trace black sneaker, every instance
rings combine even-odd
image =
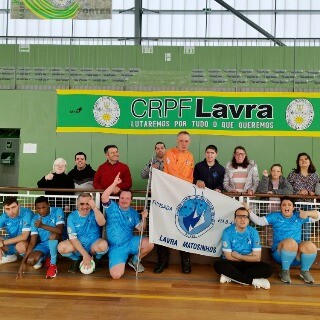
[[[73,262],[69,268],[68,271],[70,273],[76,273],[79,269],[79,265],[80,267],[81,260],[73,260]]]
[[[158,274],[163,272],[164,270],[164,269],[168,268],[169,264],[168,265],[168,261],[160,261],[162,262],[158,262],[155,266],[154,269],[154,273]]]
[[[182,273],[187,274],[191,273],[191,264],[190,259],[182,259],[181,262]]]
[[[95,255],[93,258],[93,259],[95,263],[95,270],[93,271],[100,271],[102,268],[101,263],[101,259],[97,259]]]

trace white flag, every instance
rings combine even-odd
[[[231,224],[234,220],[234,213],[237,208],[242,207],[241,203],[229,197],[209,189],[205,189],[199,188],[192,184],[156,169],[152,169],[151,196],[149,227],[149,238],[151,242],[175,249],[208,256],[221,256],[221,239],[223,230]]]

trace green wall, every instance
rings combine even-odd
[[[190,71],[194,68],[202,68],[206,69],[213,68],[234,68],[239,70],[247,68],[257,69],[266,68],[273,70],[282,68],[287,70],[304,69],[320,69],[320,47],[273,47],[241,46],[221,46],[211,47],[207,46],[195,47],[193,54],[186,54],[184,46],[154,46],[151,53],[144,53],[141,46],[108,45],[30,45],[29,50],[19,50],[19,46],[3,44],[0,48],[0,67],[4,66],[21,67],[25,66],[30,67],[90,67],[94,68],[105,67],[113,68],[117,67],[128,68],[136,67],[146,71]],[[171,53],[171,61],[165,61],[165,53]]]
[[[73,167],[74,154],[79,151],[87,153],[89,163],[95,168],[106,160],[103,151],[104,146],[111,143],[118,145],[121,161],[129,164],[133,176],[134,190],[143,190],[147,183],[140,178],[140,171],[152,156],[154,144],[158,141],[162,141],[169,147],[175,146],[176,135],[156,135],[152,136],[128,135],[118,135],[98,133],[56,133],[56,91],[6,90],[0,90],[0,109],[1,113],[0,128],[16,128],[20,130],[19,183],[19,187],[35,187],[38,180],[52,169],[52,164],[55,158],[62,157],[68,161],[68,170]],[[192,137],[191,148],[196,162],[204,158],[204,149],[209,144],[215,144],[219,150],[219,161],[223,166],[231,158],[234,147],[240,144],[246,148],[250,159],[254,159],[258,165],[260,177],[263,169],[268,168],[277,161],[283,165],[285,176],[295,165],[296,155],[300,152],[309,152],[316,166],[320,168],[320,138],[296,137],[241,137],[197,135]],[[38,147],[37,154],[22,154],[23,143],[36,143]]]

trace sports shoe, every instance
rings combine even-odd
[[[96,256],[93,256],[93,259],[95,263],[95,270],[93,271],[100,271],[102,268],[101,263],[101,259],[97,259]]]
[[[290,284],[288,283],[291,283],[290,272],[289,270],[281,270],[280,274],[279,275],[282,282]]]
[[[73,262],[71,266],[69,267],[68,272],[71,273],[77,273],[75,272],[79,271],[79,267],[81,262],[81,260],[73,260]]]
[[[220,283],[228,283],[232,281],[231,278],[228,277],[222,274],[221,273],[220,279]]]
[[[314,283],[314,279],[310,273],[310,271],[309,270],[303,271],[301,269],[300,273],[300,277],[307,283]]]
[[[1,261],[0,259],[0,264],[10,263],[13,262],[17,261],[17,255],[15,254],[11,254],[13,255],[3,255]]]
[[[255,278],[257,279],[253,279],[252,284],[255,288],[271,289],[270,288],[270,283],[267,279],[261,278]]]
[[[141,263],[140,261],[138,266],[137,264],[139,263],[137,261],[133,261],[133,259],[131,258],[128,263],[128,265],[132,267],[135,271],[138,271],[138,273],[144,272],[145,270],[145,269]]]
[[[50,265],[47,271],[46,276],[47,280],[49,278],[55,278],[57,274],[57,266],[53,264],[50,264]]]
[[[42,266],[42,260],[40,259],[34,266],[33,264],[33,268],[36,270],[40,269]]]
[[[191,263],[190,258],[183,258],[185,259],[181,259],[181,267],[182,273],[186,274],[190,274],[191,272]]]

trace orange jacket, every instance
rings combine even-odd
[[[172,148],[167,150],[165,155],[164,162],[164,172],[184,180],[192,183],[193,181],[194,159],[192,153],[189,151],[181,152],[176,148]]]

